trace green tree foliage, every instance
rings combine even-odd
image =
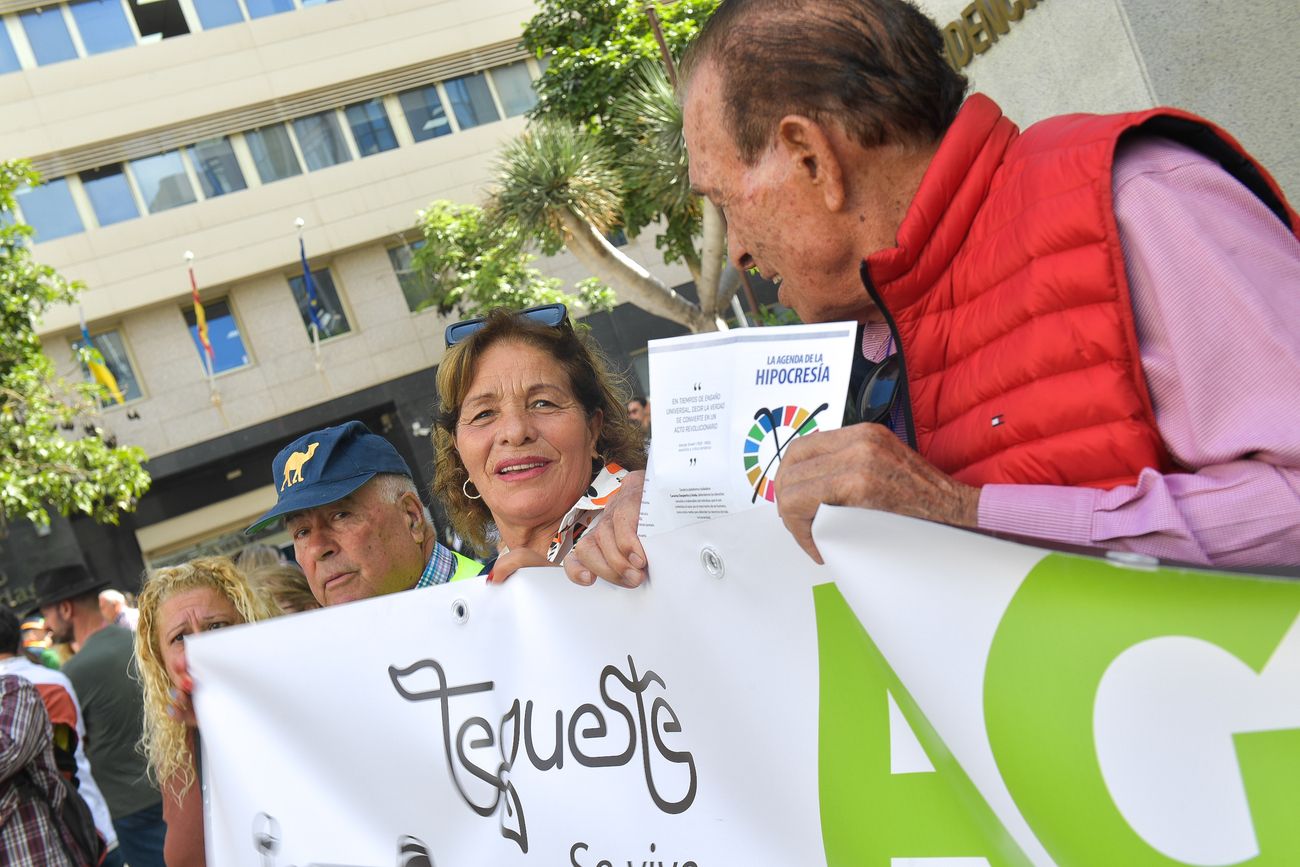
[[[680,140],[680,113],[674,118],[661,116],[676,111],[671,89],[661,72],[657,79],[650,70],[662,71],[662,57],[645,11],[646,0],[540,0],[541,10],[525,28],[524,43],[536,56],[549,58],[547,68],[537,84],[539,102],[531,114],[534,119],[588,128],[611,153],[614,164],[623,168],[621,221],[630,236],[661,219],[667,222],[656,241],[667,262],[685,261],[695,270],[700,260],[691,239],[699,234],[699,204],[688,201],[684,148],[677,144],[677,155],[652,141],[662,135]],[[671,4],[654,6],[671,53],[678,58],[716,7],[720,0],[680,0]],[[644,158],[648,152],[652,161],[665,159],[675,165],[657,165],[674,171],[647,172]],[[654,100],[628,103],[629,94],[648,93]],[[678,186],[665,191],[664,184]]]
[[[81,512],[102,523],[117,523],[121,511],[131,511],[150,483],[141,448],[117,446],[95,422],[100,400],[112,400],[100,385],[89,383],[69,383],[57,375],[36,334],[35,324],[51,305],[74,302],[81,288],[33,259],[28,240],[32,229],[15,221],[14,194],[20,187],[37,183],[35,174],[22,162],[0,162],[0,529],[19,517],[40,525],[48,524],[47,506],[66,514]]]
[[[465,316],[482,315],[495,306],[522,308],[555,301],[571,303],[573,298],[561,290],[561,281],[544,275],[530,264],[534,257],[528,251],[528,237],[514,223],[489,219],[481,207],[437,201],[421,213],[419,225],[425,242],[414,254],[413,263],[432,291],[436,307],[444,313],[454,310]],[[578,285],[578,300],[589,310],[607,309],[613,305],[613,295],[600,281],[586,280]]]

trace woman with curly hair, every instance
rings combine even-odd
[[[627,390],[592,341],[570,323],[564,304],[554,304],[522,311],[496,309],[486,316],[447,327],[448,350],[437,370],[439,409],[434,437],[436,456],[435,495],[440,498],[455,530],[481,552],[488,553],[490,534],[499,539],[500,556],[488,578],[498,582],[520,567],[561,563],[580,537],[600,520],[604,506],[628,473],[645,467],[645,445],[641,429],[626,418]]]
[[[205,863],[202,802],[198,763],[199,751],[198,731],[190,700],[193,685],[186,662],[185,639],[189,635],[269,618],[280,613],[269,599],[255,591],[227,557],[208,557],[153,571],[147,577],[138,601],[139,619],[136,637],[136,654],[144,692],[145,715],[141,745],[152,774],[162,788],[164,819],[168,827],[163,854],[169,867],[202,867]]]

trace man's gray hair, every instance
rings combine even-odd
[[[374,485],[382,500],[391,503],[397,503],[403,495],[409,492],[415,495],[417,500],[421,502],[421,506],[425,522],[430,528],[437,529],[428,506],[423,503],[413,479],[403,474],[397,473],[382,473],[374,476],[370,483]]]

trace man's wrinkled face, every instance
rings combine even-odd
[[[780,146],[769,147],[753,165],[745,165],[726,125],[720,78],[708,61],[690,79],[684,110],[684,134],[689,155],[691,187],[721,209],[727,221],[728,256],[737,269],[756,269],[764,278],[778,282],[780,302],[795,309],[806,323],[856,317],[870,302],[856,273],[861,254],[853,249],[851,240],[831,224],[819,190],[811,183],[807,168]]]
[[[284,523],[294,542],[296,558],[317,600],[327,606],[401,591],[414,587],[425,566],[425,534],[432,531],[425,524],[418,498],[412,493],[404,493],[397,503],[386,501],[376,480],[371,480],[348,496],[329,504],[289,515]]]

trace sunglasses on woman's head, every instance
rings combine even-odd
[[[560,327],[567,319],[567,306],[561,303],[553,303],[529,308],[519,311],[516,315],[549,327]],[[450,347],[463,341],[484,327],[487,317],[476,317],[452,324],[447,327],[445,333],[446,346]]]

